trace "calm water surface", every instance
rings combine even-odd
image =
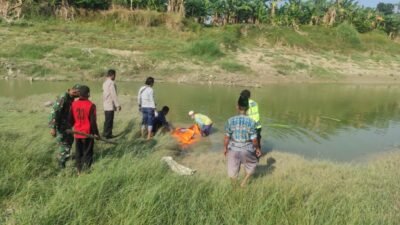
[[[362,160],[372,155],[397,148],[400,144],[400,86],[392,85],[360,85],[326,84],[280,84],[257,88],[251,88],[252,98],[259,103],[263,129],[263,151],[282,151],[294,153],[310,158],[319,158],[337,161],[352,161]],[[158,106],[166,105],[170,106],[171,111],[168,117],[175,125],[190,124],[187,111],[192,110],[209,115],[215,125],[215,132],[200,143],[200,148],[219,152],[222,148],[223,129],[225,121],[231,116],[235,114],[235,106],[239,93],[244,88],[224,86],[210,86],[174,84],[162,84],[156,83],[154,87]],[[0,96],[23,98],[29,95],[48,93],[59,94],[75,82],[35,82],[31,83],[24,81],[0,81]],[[136,96],[140,83],[128,82],[118,82],[119,94],[124,94]],[[101,93],[101,82],[86,82],[92,88],[92,95]],[[100,111],[101,103],[97,102]]]

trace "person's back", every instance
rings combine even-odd
[[[166,119],[166,115],[167,115],[169,111],[169,107],[167,106],[163,106],[162,110],[160,110],[157,114],[157,116],[155,116],[153,124],[153,134],[155,134],[160,128],[164,128],[165,130],[170,131],[170,126]]]
[[[76,131],[82,132],[90,135],[91,131],[90,114],[94,113],[92,108],[94,105],[90,100],[86,99],[80,99],[72,103],[72,111],[74,124],[73,124],[75,132]],[[87,137],[77,134],[75,134],[75,138],[85,138]]]
[[[196,123],[197,123],[202,126],[206,126],[212,124],[212,120],[207,116],[203,114],[198,113],[197,112],[194,116]]]
[[[248,97],[241,95],[238,100],[237,108],[238,110],[238,115],[229,118],[225,125],[224,154],[227,158],[228,175],[232,180],[234,185],[236,183],[239,173],[241,165],[243,164],[246,171],[246,175],[241,184],[241,187],[245,185],[250,177],[255,171],[258,161],[257,157],[261,156],[261,152],[257,140],[255,121],[246,115],[249,107]]]
[[[140,88],[138,94],[138,102],[141,108],[155,108],[154,94],[153,89],[151,86],[145,85]]]
[[[90,95],[90,91],[89,87],[85,86],[80,86],[80,95],[79,100],[75,101],[72,105],[71,110],[71,122],[73,125],[75,133],[76,155],[76,164],[79,175],[84,167],[90,167],[92,163],[93,159],[93,154],[94,142],[93,135],[96,139],[99,135],[97,125],[96,110],[96,106],[88,99]]]
[[[254,138],[256,133],[255,128],[255,124],[254,120],[247,116],[243,115],[237,115],[228,119],[225,129],[230,135],[232,141],[240,143],[245,143],[250,141]]]
[[[151,137],[153,124],[154,120],[155,108],[154,93],[152,88],[154,84],[154,78],[150,77],[148,77],[145,82],[145,86],[143,86],[139,89],[137,98],[139,109],[139,110],[142,114],[141,136],[144,137],[146,130],[147,132],[147,139],[148,141]]]

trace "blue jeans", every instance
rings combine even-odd
[[[142,126],[146,126],[151,128],[153,124],[154,118],[154,109],[152,108],[142,108],[141,110],[143,118],[142,116]]]

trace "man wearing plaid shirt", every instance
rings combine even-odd
[[[258,157],[262,155],[257,141],[256,122],[245,114],[249,107],[249,103],[248,98],[244,96],[240,96],[239,98],[237,107],[239,115],[230,118],[227,122],[225,126],[224,154],[227,158],[227,168],[229,176],[235,185],[238,176],[241,164],[243,164],[246,170],[246,175],[241,184],[242,187],[246,185],[247,181],[254,172],[258,161]]]

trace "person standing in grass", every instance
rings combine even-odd
[[[247,113],[248,116],[256,122],[256,128],[258,145],[261,149],[261,136],[262,126],[260,120],[260,116],[257,102],[256,102],[250,98],[251,96],[251,92],[248,90],[246,89],[242,91],[240,95],[245,97],[249,99],[249,107]]]
[[[195,121],[195,124],[197,124],[201,131],[201,135],[203,136],[207,136],[210,134],[213,123],[211,119],[207,116],[199,113],[197,113],[192,110],[187,114]]]
[[[256,122],[246,115],[249,105],[249,101],[247,97],[241,95],[238,100],[237,108],[238,112],[238,115],[230,118],[225,125],[224,152],[225,157],[227,157],[227,167],[228,175],[231,179],[233,184],[235,185],[239,174],[241,164],[245,166],[246,173],[245,177],[241,183],[241,186],[244,187],[252,174],[254,174],[258,159],[262,155],[257,139],[256,126]]]
[[[117,91],[116,84],[115,86],[116,71],[112,69],[110,69],[107,74],[107,77],[103,84],[102,89],[103,87],[103,104],[105,117],[103,133],[103,137],[107,138],[107,139],[115,137],[112,134],[113,125],[114,117],[114,111],[118,110],[118,111],[122,110],[118,100]]]
[[[67,160],[69,159],[71,149],[74,139],[72,134],[66,132],[66,130],[71,129],[71,124],[70,126],[69,119],[70,111],[72,103],[79,95],[79,89],[80,85],[76,84],[73,87],[63,94],[59,96],[53,105],[51,113],[49,119],[50,134],[55,137],[58,145],[58,153],[57,157],[60,168],[65,168]]]
[[[144,137],[147,130],[147,140],[150,140],[152,132],[153,122],[156,112],[155,110],[156,106],[154,98],[154,90],[153,92],[154,78],[152,77],[148,77],[145,82],[145,85],[140,88],[138,92],[137,99],[140,113],[141,112],[143,113],[142,114],[141,136]]]
[[[82,85],[79,90],[80,94],[79,99],[72,104],[70,118],[72,124],[75,132],[79,132],[80,134],[74,133],[76,148],[76,164],[78,172],[78,176],[84,168],[90,168],[93,160],[93,155],[94,139],[87,136],[88,135],[92,135],[96,138],[99,138],[99,133],[96,120],[96,105],[91,102],[88,98],[90,97],[90,91],[89,87]]]

